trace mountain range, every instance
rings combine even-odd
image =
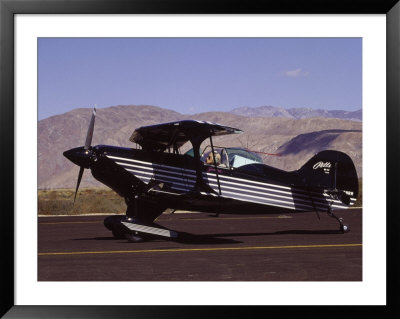
[[[357,119],[353,120],[327,117],[315,117],[297,118],[285,116],[277,117],[243,116],[233,112],[208,112],[191,115],[187,115],[159,107],[146,105],[129,105],[125,106],[115,106],[98,109],[97,113],[92,145],[103,144],[131,147],[136,147],[128,139],[135,129],[142,126],[187,119],[201,120],[215,122],[225,125],[242,129],[244,133],[213,138],[215,146],[232,146],[245,147],[251,150],[259,152],[266,164],[285,170],[295,170],[305,163],[309,158],[319,151],[326,149],[333,149],[345,152],[353,159],[359,176],[362,174],[362,122]],[[66,149],[84,145],[87,129],[92,110],[80,108],[63,114],[54,116],[38,121],[38,189],[69,188],[75,187],[79,168],[67,160],[62,154]],[[91,176],[90,171],[86,170],[80,187],[103,186]],[[190,146],[187,142],[182,151],[188,150]],[[268,155],[263,153],[279,154],[280,156]]]
[[[362,109],[354,111],[334,110],[313,109],[309,108],[291,108],[287,109],[282,107],[268,106],[262,106],[258,107],[241,107],[233,109],[231,113],[244,116],[251,117],[281,117],[297,119],[301,119],[314,117],[327,118],[334,118],[350,120],[355,121],[362,121]]]

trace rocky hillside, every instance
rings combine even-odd
[[[169,110],[153,106],[131,106],[116,106],[98,109],[92,145],[101,144],[116,145],[130,147],[134,146],[128,139],[136,127],[185,119],[190,119],[210,121],[242,129],[244,134],[214,138],[214,144],[224,146],[237,146],[246,147],[252,150],[265,153],[278,153],[282,156],[271,156],[262,154],[265,163],[286,170],[296,170],[318,151],[326,149],[333,149],[342,151],[348,154],[355,162],[359,177],[362,172],[362,122],[333,118],[313,118],[297,119],[285,117],[248,117],[226,112],[211,112],[192,115],[185,115]],[[75,187],[79,168],[62,156],[63,151],[84,144],[91,112],[89,109],[76,109],[67,113],[47,118],[38,122],[38,189]],[[80,187],[99,186],[102,185],[94,180],[89,171],[86,170]]]

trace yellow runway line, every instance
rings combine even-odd
[[[231,247],[209,248],[199,248],[177,249],[161,249],[139,250],[132,250],[110,251],[94,251],[72,252],[58,252],[38,253],[39,256],[48,256],[71,255],[77,255],[100,254],[117,254],[140,253],[156,253],[181,252],[216,251],[240,251],[249,250],[272,249],[288,249],[311,248],[322,248],[355,247],[361,247],[363,244],[334,244],[330,245],[308,245],[286,246],[265,246],[243,247]]]

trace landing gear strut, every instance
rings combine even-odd
[[[327,212],[330,217],[334,218],[339,222],[340,226],[340,230],[342,233],[346,233],[350,231],[349,226],[345,224],[343,224],[343,218],[339,217],[336,216],[332,211],[331,206],[329,206]]]
[[[135,195],[133,198],[126,199],[127,207],[126,215],[124,216],[120,215],[110,216],[103,221],[106,228],[112,231],[114,238],[119,239],[126,239],[130,242],[141,242],[159,236],[171,238],[177,237],[177,233],[165,229],[161,226],[155,224],[154,221],[158,216],[162,214],[165,209],[165,207],[151,203],[142,199]]]

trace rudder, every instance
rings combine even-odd
[[[340,200],[345,204],[350,205],[351,199],[356,199],[358,195],[358,179],[356,170],[353,162],[349,156],[342,152],[330,150],[320,152],[314,156],[300,168],[297,172],[300,184],[309,188],[314,188],[325,189],[332,192],[336,192]]]

